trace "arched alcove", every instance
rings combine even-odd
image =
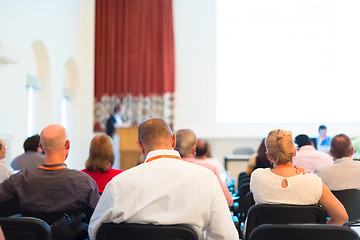
[[[51,74],[50,63],[48,53],[45,44],[40,40],[36,40],[32,43],[31,47],[26,55],[25,62],[26,60],[26,79],[28,107],[28,136],[39,132],[45,125],[51,121],[51,113],[50,115],[51,107]]]

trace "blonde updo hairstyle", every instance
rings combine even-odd
[[[290,162],[292,163],[292,162],[294,155],[295,146],[293,141],[292,134],[290,131],[282,130],[283,129],[278,129],[276,130],[272,130],[268,135],[266,139],[265,145],[266,145],[267,152],[271,157],[276,165],[281,165],[286,164]]]

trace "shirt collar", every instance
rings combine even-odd
[[[164,157],[165,159],[167,154],[168,155],[181,159],[179,152],[175,150],[155,150],[150,152],[149,152],[146,157],[145,162],[146,162],[151,158],[155,157],[159,157],[163,158],[160,156],[164,155],[163,159]]]
[[[306,145],[302,146],[299,150],[300,151],[306,150],[304,151],[309,150],[315,150],[315,148],[311,145]]]
[[[342,158],[336,159],[334,163],[345,162],[349,161],[353,161],[352,157],[344,157]]]

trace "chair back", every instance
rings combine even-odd
[[[0,224],[6,240],[51,240],[52,238],[51,234],[51,230],[48,224],[42,220],[36,218],[26,217],[0,217]]]
[[[246,219],[248,214],[249,208],[256,204],[255,203],[253,196],[253,193],[250,191],[246,194],[245,198],[244,209],[244,219]]]
[[[183,224],[173,225],[159,225],[145,224],[123,223],[118,224],[112,223],[107,223],[100,226],[96,236],[96,240],[114,240],[118,239],[125,240],[198,240],[198,236],[195,230],[191,226]]]
[[[250,240],[302,240],[341,240],[360,240],[359,235],[353,230],[348,227],[334,225],[318,224],[273,224],[266,224],[258,227],[251,233]]]
[[[360,190],[354,189],[346,189],[348,190],[332,191],[332,192],[335,196],[344,206],[348,214],[350,223],[352,222],[356,222],[356,220],[360,220]]]
[[[247,240],[251,233],[257,226],[264,224],[289,224],[293,223],[300,224],[306,223],[325,224],[327,215],[325,211],[320,207],[316,205],[297,205],[275,204],[258,204],[250,207],[248,214],[246,230],[246,238]]]
[[[244,183],[239,189],[239,206],[240,218],[240,222],[244,222],[245,221],[244,217],[245,209],[245,198],[246,194],[250,191],[250,183]]]

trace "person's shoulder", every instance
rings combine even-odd
[[[217,170],[215,166],[209,163],[205,162],[197,162],[194,164],[200,165],[198,166],[204,167],[215,173]]]
[[[115,176],[125,171],[117,169],[110,168],[109,171],[109,175],[114,176]]]
[[[252,180],[260,178],[265,178],[269,176],[270,174],[271,176],[270,172],[271,173],[269,168],[258,168],[254,170],[251,174],[251,180]]]
[[[321,179],[317,174],[313,173],[308,173],[304,174],[301,174],[299,175],[309,179],[314,180],[320,180],[321,182]]]
[[[88,174],[81,170],[81,171],[79,170],[66,168],[59,171],[65,172],[67,176],[68,175],[76,177],[88,179],[88,178],[92,179],[91,178]]]

